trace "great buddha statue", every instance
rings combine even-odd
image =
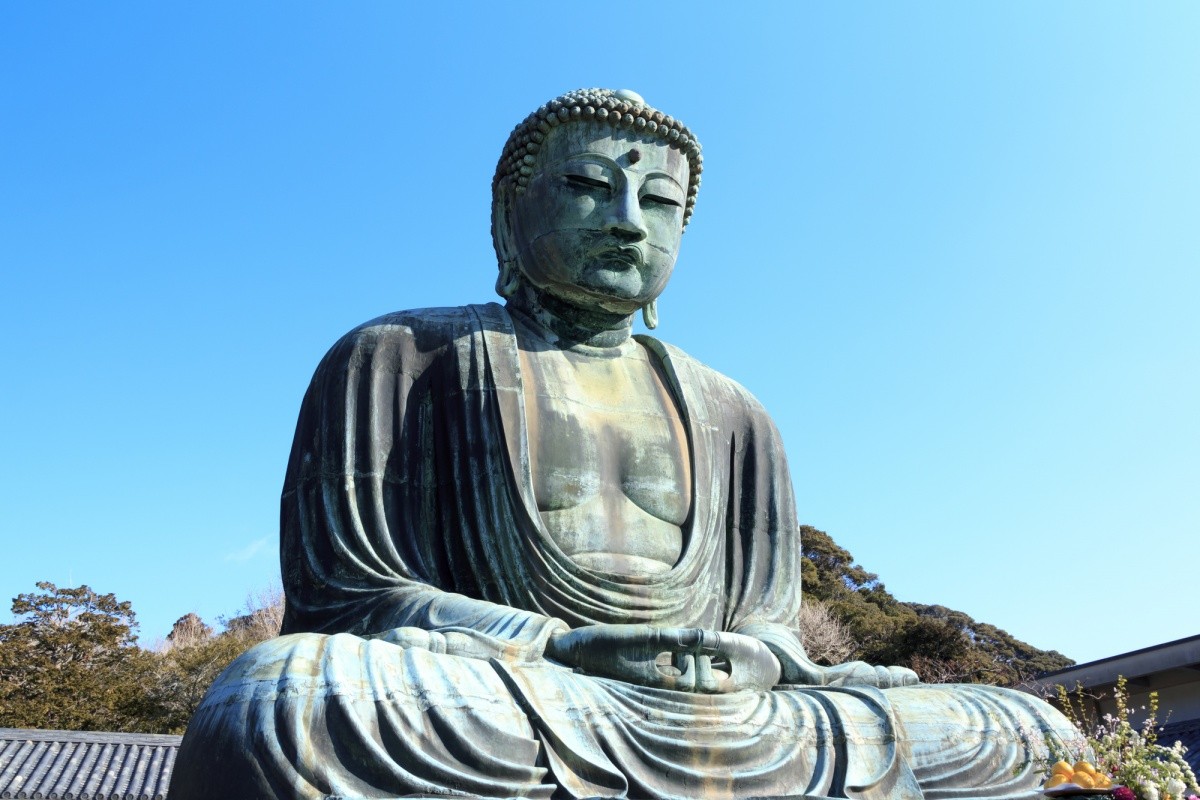
[[[922,685],[910,670],[853,663],[824,668],[807,658],[797,627],[802,559],[792,485],[778,432],[760,404],[740,385],[651,336],[630,335],[636,313],[651,329],[697,197],[703,161],[694,134],[631,92],[590,89],[564,94],[518,124],[506,144],[494,178],[492,228],[499,263],[498,304],[396,312],[366,323],[337,342],[321,362],[303,401],[282,494],[281,557],[287,604],[284,634],[245,653],[214,684],[186,732],[170,788],[171,799],[446,797],[667,798],[823,797],[888,799],[1035,798],[1046,739],[1077,735],[1058,712],[1029,695],[989,686]]]

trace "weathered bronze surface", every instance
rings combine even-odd
[[[631,94],[591,90],[559,98],[519,125],[505,149],[494,186],[493,226],[505,304],[399,312],[367,323],[340,340],[320,363],[302,407],[282,498],[282,560],[288,604],[284,635],[245,654],[214,685],[185,736],[171,789],[171,799],[446,796],[690,798],[694,797],[1035,798],[1044,737],[1075,734],[1059,713],[1028,695],[986,686],[922,686],[909,670],[854,663],[822,668],[807,658],[794,625],[800,602],[800,551],[792,488],[779,436],[763,408],[741,386],[652,337],[630,335],[638,311],[652,325],[694,203],[702,162],[692,133]]]

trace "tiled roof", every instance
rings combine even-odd
[[[165,797],[181,736],[96,732],[82,732],[0,728],[0,798],[46,798],[50,800],[144,800],[160,800]]]
[[[44,798],[54,800],[165,800],[180,737],[169,735],[58,731],[0,728],[0,798]],[[1168,723],[1159,730],[1159,743],[1169,746],[1180,740],[1187,749],[1186,757],[1194,770],[1200,771],[1200,719]]]
[[[1173,641],[1068,667],[1039,675],[1033,686],[1036,694],[1037,684],[1052,691],[1056,684],[1071,686],[1078,682],[1086,688],[1115,683],[1119,674],[1127,679],[1163,673],[1173,670],[1191,671],[1192,666],[1200,665],[1200,634]]]
[[[1194,771],[1200,772],[1200,718],[1178,722],[1170,722],[1159,729],[1158,738],[1158,743],[1165,746],[1171,746],[1177,741],[1181,742],[1187,749],[1185,757]]]

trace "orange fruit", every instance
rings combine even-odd
[[[1068,778],[1069,778],[1075,771],[1071,764],[1063,760],[1060,760],[1053,765],[1051,769],[1051,775],[1060,774]]]
[[[1074,763],[1074,768],[1075,772],[1084,772],[1094,776],[1097,772],[1091,763],[1082,760]]]
[[[1044,783],[1043,788],[1046,789],[1050,789],[1068,782],[1067,776],[1056,772]]]
[[[1096,788],[1105,789],[1111,788],[1113,784],[1111,779],[1108,775],[1101,774],[1096,775]]]
[[[1096,788],[1096,778],[1091,774],[1084,771],[1076,771],[1073,776],[1071,782],[1085,789]]]

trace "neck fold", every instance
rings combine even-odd
[[[507,308],[517,319],[548,343],[561,349],[574,350],[618,350],[631,341],[632,314],[624,315],[580,308],[538,290],[523,279],[518,289],[508,300]]]

